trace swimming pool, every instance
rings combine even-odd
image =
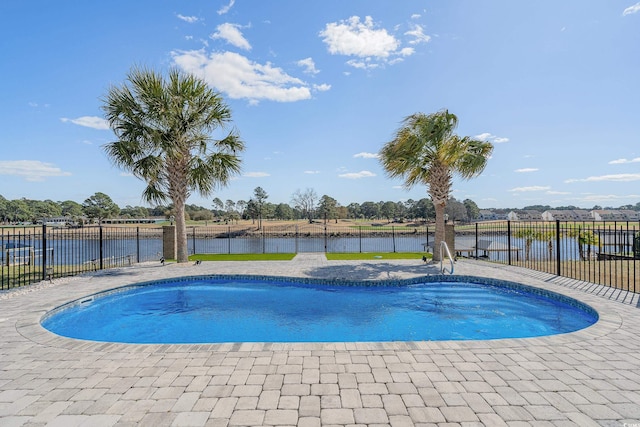
[[[515,283],[464,276],[426,277],[398,281],[370,282],[328,281],[294,278],[251,276],[194,276],[126,286],[86,297],[61,306],[46,314],[41,321],[43,327],[61,336],[94,341],[130,343],[205,343],[244,342],[362,342],[444,340],[473,340],[532,337],[572,332],[597,322],[598,314],[588,306],[568,297]]]

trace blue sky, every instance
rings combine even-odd
[[[102,118],[101,101],[110,85],[120,85],[133,65],[163,70],[175,67],[199,75],[224,96],[232,110],[233,123],[246,143],[242,174],[207,200],[193,194],[188,202],[210,207],[212,198],[248,200],[257,186],[263,187],[272,203],[289,202],[294,191],[313,188],[319,197],[325,193],[342,203],[426,198],[426,187],[418,186],[407,192],[400,181],[387,178],[375,155],[392,136],[405,116],[417,112],[431,113],[446,108],[460,118],[457,133],[493,142],[495,150],[482,176],[469,181],[454,180],[453,198],[474,200],[480,207],[516,208],[534,204],[616,207],[640,202],[640,7],[636,0],[523,2],[507,0],[400,1],[382,0],[265,1],[251,0],[63,1],[3,0],[0,4],[0,45],[3,57],[0,84],[0,194],[8,199],[22,198],[82,201],[98,191],[108,194],[118,205],[141,205],[143,183],[112,166],[102,147],[114,138]]]

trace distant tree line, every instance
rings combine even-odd
[[[268,193],[258,186],[248,200],[214,199],[210,208],[192,204],[185,204],[187,220],[232,223],[242,220],[253,220],[260,228],[263,220],[301,220],[328,222],[343,219],[396,222],[411,221],[432,221],[435,216],[434,206],[429,198],[403,201],[368,201],[361,203],[351,203],[345,206],[329,195],[318,196],[313,189],[298,190],[292,195],[290,203],[272,203],[268,201]],[[108,195],[98,192],[88,198],[82,203],[69,200],[63,201],[19,199],[9,200],[0,195],[0,222],[5,224],[28,223],[38,223],[51,218],[66,217],[77,224],[86,221],[98,223],[107,218],[170,218],[174,213],[172,205],[155,207],[131,206],[119,207]],[[445,211],[450,220],[460,222],[473,221],[479,218],[480,209],[472,199],[466,199],[461,202],[453,198],[449,198]],[[571,210],[582,209],[571,205],[554,207],[547,205],[532,205],[522,208],[542,212],[549,210]],[[625,205],[615,208],[596,205],[591,210],[612,209],[624,209],[640,211],[640,202],[634,205]],[[497,209],[496,211],[506,213],[514,209]]]

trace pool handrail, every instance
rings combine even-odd
[[[451,275],[455,274],[454,273],[454,261],[447,244],[444,240],[442,242],[441,240],[440,251],[440,269],[443,274],[447,272]],[[447,268],[443,266],[443,252],[446,252],[446,254],[449,260],[451,265],[450,270],[447,270]]]

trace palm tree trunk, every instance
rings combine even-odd
[[[185,212],[185,201],[181,198],[177,198],[174,202],[176,221],[176,243],[177,247],[176,250],[177,262],[180,263],[188,262],[187,238]]]

